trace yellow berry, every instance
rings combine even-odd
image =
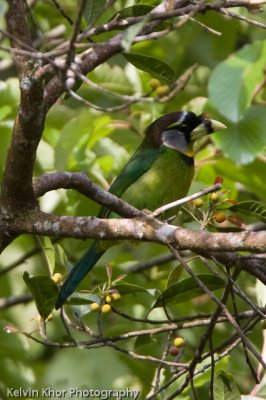
[[[216,202],[219,200],[219,196],[217,192],[212,192],[214,193],[211,193],[210,197],[211,201]]]
[[[103,312],[101,313],[109,313],[111,310],[111,306],[108,304],[104,304],[102,307],[101,311]]]
[[[116,292],[111,295],[111,296],[114,301],[115,299],[115,301],[120,299],[121,298],[121,294],[117,292]]]
[[[90,307],[92,311],[97,311],[100,307],[100,305],[98,303],[94,302],[95,303],[91,303]]]
[[[61,273],[55,273],[52,278],[53,281],[57,284],[61,283],[63,278]]]
[[[151,88],[154,89],[155,89],[161,85],[160,81],[157,79],[154,78],[150,80],[149,83]]]
[[[174,346],[178,347],[182,347],[183,346],[185,342],[183,338],[181,337],[176,337],[174,340]]]
[[[176,356],[180,354],[180,349],[178,347],[174,346],[170,346],[169,351],[170,354],[174,356]]]
[[[105,298],[106,303],[111,303],[113,299],[112,298],[110,295],[107,295]]]
[[[165,85],[161,85],[156,88],[156,93],[158,97],[163,97],[169,94],[170,93],[170,89],[169,86]]]
[[[215,213],[214,218],[217,223],[222,223],[226,220],[226,216],[223,212],[219,211]]]
[[[203,200],[200,198],[198,198],[194,200],[194,203],[195,207],[199,208],[203,206]]]

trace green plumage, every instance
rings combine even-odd
[[[162,117],[155,121],[147,128],[145,137],[141,145],[130,159],[111,186],[109,191],[139,209],[147,209],[152,211],[161,206],[183,197],[187,194],[194,174],[193,143],[196,139],[225,127],[216,121],[207,120],[202,115],[198,116],[190,112],[175,112]],[[114,242],[94,241],[88,250],[74,266],[61,289],[56,304],[56,308],[60,307],[73,292],[77,286],[102,255]],[[99,213],[99,218],[117,218],[117,214],[103,207]]]

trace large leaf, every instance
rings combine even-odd
[[[169,65],[162,61],[158,59],[149,56],[145,56],[141,54],[129,53],[123,53],[124,57],[132,64],[137,68],[146,72],[147,72],[153,76],[166,83],[170,83],[175,77],[175,73],[173,69]]]
[[[265,223],[266,223],[266,208],[265,204],[262,203],[257,201],[244,201],[233,205],[229,207],[230,210],[236,212],[249,215],[254,217],[259,220]]]
[[[234,382],[232,375],[223,371],[219,371],[216,375],[214,383],[214,400],[241,400],[241,396],[239,391]]]
[[[222,149],[224,153],[237,163],[242,164],[246,164],[252,162],[256,156],[266,145],[266,117],[265,108],[261,106],[251,106],[247,111],[243,119],[237,124],[228,124],[228,129],[220,135],[215,136],[215,141]]]
[[[201,289],[193,278],[189,277],[167,288],[160,296],[157,300],[153,308],[169,305],[179,304],[186,301],[190,300],[200,295],[205,293],[203,289]],[[208,288],[208,289],[212,291],[223,288],[225,284],[224,280],[216,276],[209,274],[199,274],[198,277]]]
[[[98,16],[99,16],[103,9],[106,4],[106,0],[86,0],[85,6],[83,11],[83,15],[86,22],[88,26],[91,26],[96,20]]]
[[[31,292],[33,296],[39,313],[43,319],[46,319],[53,309],[58,295],[59,290],[55,282],[47,276],[41,275],[34,276],[25,271],[23,275],[23,279]]]
[[[225,117],[234,122],[238,121],[243,117],[246,110],[250,105],[251,103],[255,87],[262,81],[265,66],[266,50],[266,41],[258,41],[256,42],[245,46],[233,56],[231,56],[225,61],[221,63],[214,69],[209,82],[209,93],[211,101],[215,106]]]
[[[213,176],[221,175],[227,178],[227,183],[233,182],[237,182],[241,183],[246,187],[248,191],[252,191],[254,194],[260,198],[265,199],[266,197],[265,172],[265,162],[259,159],[255,159],[251,164],[245,165],[237,165],[229,159],[220,159],[215,165],[215,175]],[[207,173],[207,167],[203,170]]]

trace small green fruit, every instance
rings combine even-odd
[[[195,199],[193,203],[194,203],[195,207],[199,208],[203,206],[203,200],[200,198],[196,198],[198,199]]]
[[[161,85],[156,88],[156,92],[157,96],[161,98],[169,94],[170,92],[170,87],[166,85]]]
[[[161,85],[161,82],[157,79],[154,78],[150,80],[149,83],[151,88],[154,89],[155,89]]]
[[[216,202],[219,200],[219,196],[217,192],[212,192],[214,193],[211,193],[210,197],[211,201]]]

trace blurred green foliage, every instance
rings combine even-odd
[[[112,113],[96,111],[70,97],[62,98],[60,104],[55,104],[49,112],[36,160],[35,175],[56,171],[84,171],[90,179],[106,189],[141,141],[146,126],[154,119],[163,114],[181,109],[208,113],[228,126],[227,131],[214,137],[197,155],[197,170],[191,193],[213,183],[215,176],[222,175],[229,199],[264,202],[266,196],[265,175],[266,116],[265,112],[266,92],[264,79],[266,46],[265,33],[257,27],[211,12],[194,18],[222,34],[217,36],[190,19],[179,29],[154,41],[145,41],[131,47],[128,54],[115,56],[89,74],[87,78],[103,88],[121,95],[144,95],[149,92],[151,78],[158,78],[170,84],[195,62],[200,66],[183,90],[166,104],[137,102],[126,109]],[[105,348],[88,350],[76,348],[60,351],[56,348],[42,346],[18,334],[8,332],[5,327],[12,324],[22,331],[32,332],[38,327],[38,311],[33,302],[1,310],[0,347],[0,388],[4,399],[6,387],[42,387],[65,388],[74,386],[101,389],[138,388],[142,398],[149,392],[155,369],[155,364],[129,358],[124,354]],[[107,262],[112,264],[114,278],[122,274],[127,274],[120,289],[123,296],[115,306],[126,314],[139,318],[166,319],[162,308],[151,309],[166,288],[169,276],[179,263],[174,260],[139,273],[128,273],[129,269],[134,263],[147,261],[167,252],[163,246],[152,244],[131,245],[123,243],[108,252],[84,281],[80,288],[98,291],[107,280],[105,266]],[[1,258],[1,269],[9,266],[33,248],[40,248],[40,252],[21,263],[9,273],[1,275],[0,288],[3,298],[29,292],[22,275],[25,271],[34,275],[49,275],[57,271],[65,273],[66,258],[74,263],[90,243],[69,239],[61,241],[55,257],[47,261],[47,249],[36,238],[21,236],[6,249]],[[19,85],[9,53],[1,49],[0,90],[0,173],[2,177],[6,154],[19,102]],[[100,206],[73,191],[59,191],[46,194],[40,201],[41,209],[63,215],[97,215]],[[48,32],[59,25],[64,24],[63,39],[69,38],[71,27],[50,1],[38,0],[31,11],[36,25],[29,20],[33,38],[42,37],[40,50],[49,50]],[[107,22],[123,9],[135,5],[157,5],[158,1],[119,1],[100,15],[104,2],[92,1],[85,11],[83,26],[93,25],[98,14],[97,25]],[[236,373],[234,378],[242,393],[248,393],[253,384],[242,350],[238,348],[217,367]],[[212,313],[216,307],[211,301],[196,291],[188,296],[186,303],[171,302],[170,312],[174,318],[201,313]],[[112,312],[102,317],[102,329],[105,335],[117,335],[127,331],[144,329],[145,324],[124,319]],[[121,99],[83,83],[78,90],[79,95],[101,108],[111,108],[121,104]],[[139,353],[160,358],[168,338],[163,334],[150,337],[148,341],[137,342],[135,347]],[[204,328],[181,330],[182,335],[186,340],[186,349],[179,362],[186,362],[192,357]],[[56,341],[63,341],[66,332],[58,315],[54,312],[54,317],[47,327],[49,337]],[[207,398],[211,370],[206,370],[194,380],[201,398]],[[97,315],[84,306],[75,309],[91,329],[97,330]],[[242,272],[239,282],[242,288],[256,296],[255,279]],[[219,324],[212,341],[217,346],[232,330],[227,324]],[[74,20],[76,9],[76,0],[62,1],[66,12]],[[192,259],[189,264],[198,275],[206,274],[206,267],[197,259]],[[260,348],[262,340],[260,328],[256,326],[251,337],[256,348]],[[222,373],[217,376],[217,392],[221,397],[221,387],[229,376]],[[0,20],[4,25],[5,2],[0,1]],[[125,16],[148,11],[144,6],[142,10],[126,9]],[[174,281],[191,279],[182,271]],[[98,41],[112,37],[112,32],[94,38]],[[255,222],[261,218],[253,214],[246,222]],[[238,311],[245,310],[245,304],[238,299]],[[182,379],[175,382],[169,393],[180,386]],[[126,347],[134,348],[135,339],[129,339]],[[179,399],[192,398],[188,389]],[[165,369],[165,381],[171,378],[171,370]],[[199,225],[194,222],[187,225],[198,229]],[[257,14],[256,19],[262,21],[264,16]],[[221,289],[221,277],[216,288]],[[237,10],[245,16],[247,11]],[[46,309],[42,316],[47,317]],[[174,293],[177,297],[183,293]]]

